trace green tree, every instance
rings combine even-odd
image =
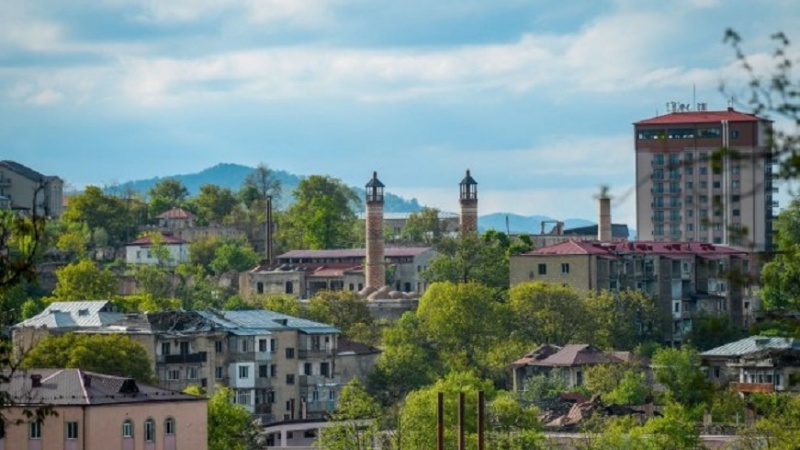
[[[341,329],[346,336],[351,337],[351,332],[358,325],[372,326],[374,322],[368,308],[366,299],[359,296],[355,292],[343,291],[319,291],[310,299],[308,307],[308,317],[319,322],[331,324]]]
[[[361,203],[358,195],[341,181],[328,176],[313,175],[302,180],[293,193],[294,203],[279,216],[277,237],[287,247],[299,249],[317,249],[348,248],[354,244],[353,232],[357,219],[353,206]]]
[[[777,236],[777,253],[771,261],[765,264],[761,272],[762,280],[761,298],[762,297],[762,308],[769,310],[800,310],[800,231],[800,197],[793,197],[786,209],[782,210],[775,224]]]
[[[393,404],[403,399],[408,393],[431,383],[442,371],[433,344],[422,331],[418,320],[414,313],[406,312],[395,324],[385,329],[383,335],[383,351],[377,360],[375,370],[369,375],[369,390],[380,399],[382,404],[387,405]]]
[[[509,263],[507,253],[510,244],[508,238],[505,234],[491,230],[480,236],[475,233],[469,233],[463,234],[456,238],[443,238],[437,247],[438,254],[431,260],[428,269],[423,272],[422,276],[431,283],[447,281],[455,283],[463,283],[474,282],[505,291],[509,285]]]
[[[460,372],[454,371],[431,386],[411,392],[405,399],[405,404],[401,416],[401,427],[403,431],[401,437],[401,445],[404,450],[428,450],[436,447],[436,417],[438,392],[444,394],[444,418],[446,446],[450,448],[455,446],[457,435],[457,410],[458,394],[462,391],[465,395],[465,411],[477,411],[477,391],[484,391],[486,401],[490,403],[494,400],[496,393],[490,381],[480,379],[471,372]],[[476,414],[468,414],[465,418],[465,434],[468,442],[475,442],[476,436]]]
[[[148,190],[149,202],[149,211],[152,218],[170,209],[184,206],[189,194],[188,190],[181,181],[175,178],[165,178],[154,185]]]
[[[419,320],[420,329],[431,341],[436,343],[440,360],[445,361],[453,368],[459,369],[474,368],[481,370],[481,375],[487,375],[486,358],[494,343],[504,340],[508,336],[509,316],[505,305],[496,301],[491,289],[477,283],[462,283],[442,282],[432,284],[420,300],[416,313]]]
[[[527,282],[513,286],[509,292],[509,304],[513,317],[515,330],[529,340],[535,342],[563,345],[576,340],[583,340],[593,332],[591,321],[576,321],[576,318],[589,317],[586,305],[576,290],[570,287],[554,283],[536,282]]]
[[[101,229],[107,233],[111,245],[123,243],[132,237],[137,223],[129,214],[128,209],[124,201],[119,198],[106,194],[97,186],[88,186],[83,193],[71,197],[61,218],[62,222],[68,225],[86,224],[91,238],[90,242],[94,245],[101,244],[99,237]]]
[[[272,197],[275,201],[279,200],[282,190],[281,183],[272,169],[264,163],[259,163],[257,167],[246,177],[242,186],[237,195],[244,205],[251,210],[256,209],[262,212],[266,207],[266,201],[268,197]]]
[[[223,240],[215,236],[207,236],[192,240],[189,245],[189,264],[193,266],[197,266],[202,268],[210,274],[211,272],[211,264],[215,257],[217,249],[223,245]]]
[[[50,336],[39,342],[26,354],[22,364],[24,368],[78,368],[89,371],[133,378],[145,382],[154,382],[155,378],[151,369],[150,360],[144,347],[133,339],[123,334],[91,335],[85,334],[70,333],[60,336]]]
[[[172,298],[175,292],[172,281],[172,276],[165,268],[153,265],[141,264],[132,268],[133,275],[136,282],[137,293],[148,295],[153,299],[157,301]]]
[[[297,317],[309,317],[307,306],[292,295],[286,294],[279,294],[275,295],[255,295],[250,298],[250,302],[260,308]]]
[[[734,322],[731,316],[727,314],[719,314],[715,315],[702,313],[692,319],[692,326],[691,330],[686,337],[686,343],[702,352],[740,339],[745,336],[743,332]]]
[[[324,450],[373,450],[374,442],[378,435],[378,428],[380,408],[355,377],[346,385],[342,389],[337,407],[331,418],[335,424],[330,427],[324,428],[316,444],[317,448]]]
[[[208,401],[208,450],[251,450],[258,439],[258,430],[253,421],[253,417],[243,406],[233,403],[234,397],[234,392],[231,388],[218,385],[215,392]]]
[[[69,224],[64,224],[64,228],[57,238],[56,248],[66,253],[72,258],[81,259],[88,257],[88,250],[91,239],[90,233],[86,223],[71,223]]]
[[[538,418],[539,410],[535,407],[522,405],[513,394],[502,390],[489,405],[487,421],[487,440],[488,448],[503,450],[533,450],[547,448]]]
[[[603,348],[617,350],[632,350],[639,344],[648,340],[658,340],[661,336],[662,324],[664,320],[663,313],[655,299],[641,292],[629,290],[619,292],[602,291],[599,293],[591,292],[585,301],[587,316],[594,322],[590,336],[586,339]]]
[[[248,243],[236,241],[228,241],[217,247],[214,253],[214,257],[210,264],[211,268],[215,274],[220,275],[231,270],[241,272],[251,269],[259,262],[260,258]]]
[[[198,221],[202,223],[212,223],[217,224],[221,223],[230,215],[234,208],[238,203],[236,196],[231,189],[212,184],[205,184],[200,187],[200,192],[193,200],[196,206],[198,215]]]
[[[645,373],[629,369],[625,371],[618,385],[602,398],[607,403],[612,403],[624,405],[639,405],[644,404],[649,393],[645,378]]]
[[[567,390],[565,378],[556,373],[540,374],[531,376],[525,379],[523,392],[519,396],[527,402],[539,404],[545,402],[549,402],[561,396]]]
[[[57,301],[69,301],[102,300],[109,299],[116,294],[118,287],[118,279],[110,270],[101,268],[91,260],[81,260],[56,270],[57,281],[52,300]]]
[[[410,214],[402,231],[402,238],[413,243],[429,245],[436,245],[441,241],[443,234],[443,230],[442,223],[439,217],[439,210],[436,208],[430,208],[426,207],[421,210]]]
[[[707,401],[711,392],[711,388],[700,367],[701,363],[698,352],[690,347],[686,346],[680,349],[670,348],[664,348],[657,350],[652,359],[652,366],[655,372],[657,382],[663,385],[666,389],[667,398],[688,407],[693,407]]]

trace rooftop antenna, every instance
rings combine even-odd
[[[696,83],[693,83],[693,98],[692,105],[697,105],[696,98]]]

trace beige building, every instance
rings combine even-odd
[[[751,253],[740,249],[697,242],[626,242],[570,241],[539,249],[520,255],[512,256],[510,260],[510,285],[531,281],[552,282],[571,286],[579,290],[598,292],[602,290],[619,291],[628,289],[643,292],[657,298],[665,317],[670,317],[671,329],[664,338],[668,341],[681,342],[684,334],[691,330],[692,318],[702,313],[729,315],[739,327],[746,328],[752,321],[757,299],[748,282],[752,270]],[[732,273],[741,278],[732,280]]]
[[[172,450],[193,449],[202,450],[207,448],[207,412],[206,399],[142,384],[132,379],[87,372],[76,369],[37,369],[13,372],[9,382],[2,385],[16,406],[3,408],[7,422],[0,422],[0,450]],[[56,415],[47,416],[43,422],[32,421],[23,414],[24,408],[36,408],[43,405],[52,405]]]
[[[707,111],[702,104],[698,111],[679,110],[635,123],[637,233],[640,239],[648,241],[694,241],[715,244],[751,247],[757,251],[768,249],[772,246],[773,208],[778,206],[774,197],[779,189],[773,183],[773,160],[768,154],[768,131],[772,125],[770,121],[729,108],[724,111]],[[718,159],[712,160],[712,153],[724,147],[732,151]]]
[[[233,311],[182,311],[140,314],[117,313],[109,302],[103,301],[81,302],[54,302],[41,314],[13,326],[14,348],[29,348],[47,335],[74,332],[97,334],[104,333],[124,333],[141,344],[147,352],[161,387],[173,390],[182,390],[191,385],[203,386],[210,395],[217,383],[231,387],[235,393],[235,401],[260,418],[264,423],[322,417],[335,408],[341,386],[359,373],[346,368],[365,366],[358,362],[349,362],[357,356],[346,354],[345,377],[339,372],[338,345],[339,330],[332,326],[265,310]]]
[[[57,176],[46,176],[21,164],[4,159],[0,164],[0,207],[7,208],[27,213],[35,212],[39,216],[60,217],[63,211],[63,181]]]

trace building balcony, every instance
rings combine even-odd
[[[302,387],[325,386],[326,385],[337,385],[341,383],[339,377],[329,377],[321,375],[299,375],[299,385]]]
[[[158,363],[167,364],[174,364],[197,363],[205,363],[207,360],[207,352],[199,352],[197,353],[191,353],[171,355],[158,355],[157,360]]]
[[[330,358],[335,355],[335,350],[331,348],[322,348],[318,349],[298,349],[298,359],[304,360],[307,359],[319,359]]]
[[[307,412],[311,413],[326,412],[333,412],[336,408],[336,402],[332,400],[326,401],[308,401],[306,404],[306,408]]]
[[[263,415],[273,414],[272,413],[273,408],[271,403],[262,403],[260,404],[256,404],[254,408],[254,414]]]
[[[743,393],[771,393],[775,391],[775,386],[771,383],[729,383],[730,389],[736,392]]]

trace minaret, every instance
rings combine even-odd
[[[384,249],[383,230],[384,186],[377,178],[377,172],[373,172],[372,178],[366,185],[366,268],[365,272],[366,278],[366,288],[381,289],[385,284]]]
[[[472,232],[476,232],[478,227],[478,214],[477,183],[470,175],[470,170],[467,170],[465,177],[460,184],[460,204],[461,210],[459,218],[460,233]]]

